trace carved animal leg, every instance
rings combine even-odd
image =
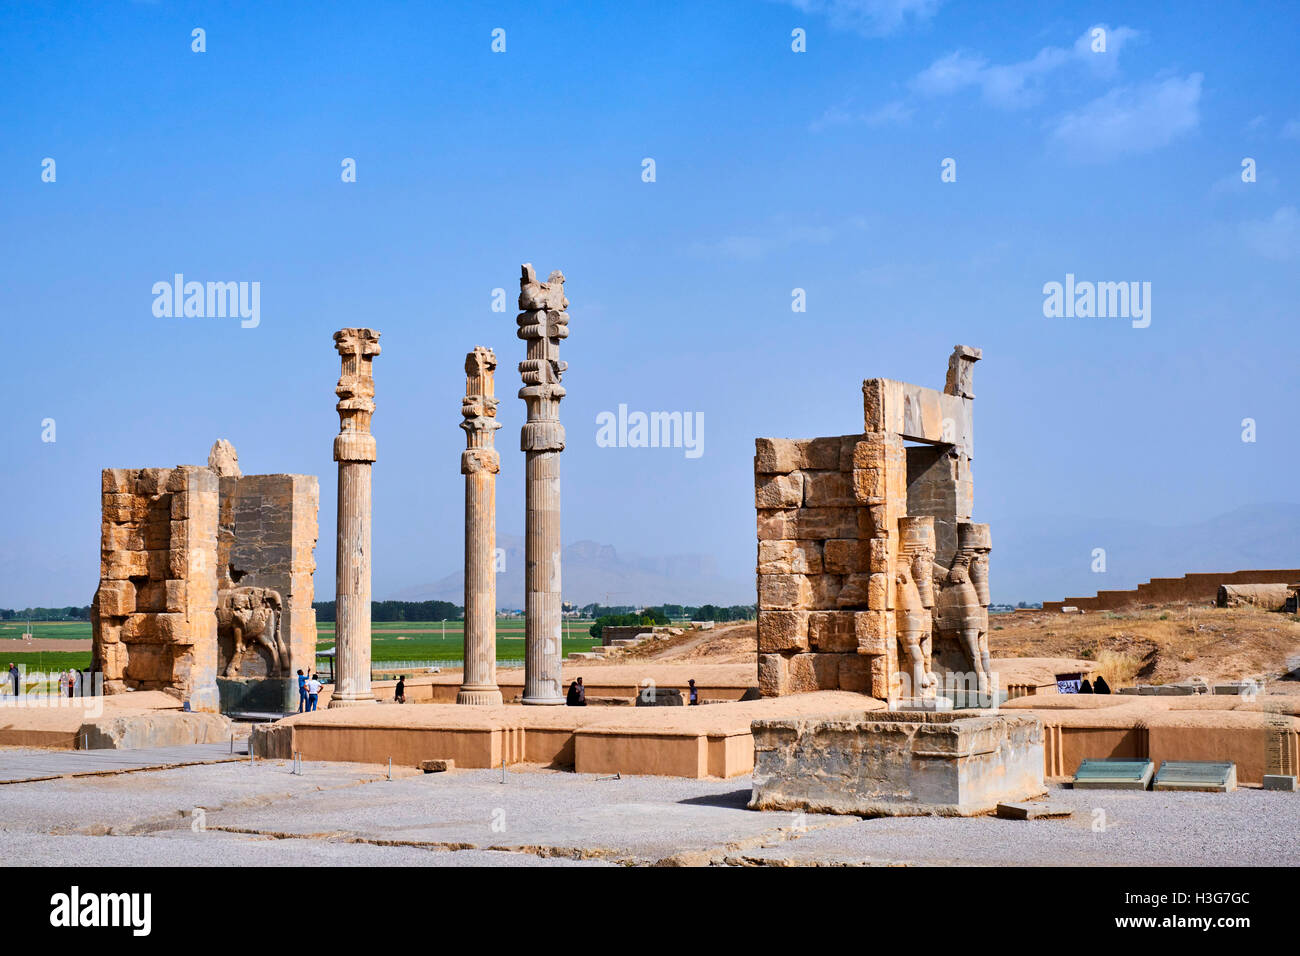
[[[981,631],[978,642],[986,687],[990,685],[992,680],[991,657],[988,647],[987,631]]]
[[[227,666],[225,677],[238,677],[245,649],[242,627],[236,624],[232,626],[234,641],[232,656]]]
[[[987,693],[988,685],[987,673],[982,668],[982,662],[979,644],[980,631],[976,629],[966,629],[961,632],[961,638],[964,649],[973,669],[977,673],[978,691],[981,694]]]

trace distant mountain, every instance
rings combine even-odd
[[[1130,589],[1154,577],[1177,577],[1186,573],[1300,567],[1300,504],[1249,505],[1198,522],[1172,527],[1137,521],[1051,517],[1019,517],[994,523],[990,575],[994,601],[1047,600],[1090,596],[1099,590]],[[1094,548],[1105,549],[1106,572],[1097,574],[1091,570]]]
[[[1092,595],[1099,590],[1130,589],[1154,577],[1177,577],[1186,573],[1300,567],[1300,504],[1250,505],[1197,522],[1172,527],[1146,522],[1060,516],[1020,516],[992,523],[991,589],[994,602],[1042,601]],[[751,604],[756,600],[754,578],[720,573],[716,559],[695,553],[654,558],[619,554],[613,546],[579,540],[563,551],[563,596],[570,603],[635,604],[681,603]],[[523,608],[523,538],[502,536],[497,545],[506,549],[506,570],[498,576],[498,606]],[[463,601],[463,574],[458,570],[431,583],[404,589],[387,596],[395,599]],[[1105,549],[1106,572],[1092,572],[1095,548]]]
[[[592,541],[577,541],[565,547],[562,553],[563,600],[580,606],[590,603],[613,604],[752,604],[755,599],[755,580],[724,577],[718,572],[716,559],[706,555],[688,554],[652,557],[619,554],[613,546]],[[517,536],[498,536],[497,547],[505,549],[505,570],[497,574],[497,605],[502,608],[524,607],[524,540]],[[389,595],[396,600],[444,600],[463,603],[463,570],[457,570],[431,583],[406,588]]]

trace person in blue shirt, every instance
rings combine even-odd
[[[307,709],[308,697],[306,686],[307,677],[300,668],[297,672],[299,695],[299,705],[298,712],[301,713]]]

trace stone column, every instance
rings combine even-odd
[[[565,279],[561,271],[552,272],[547,282],[538,282],[532,265],[522,265],[517,336],[527,342],[527,358],[518,365],[524,385],[517,394],[527,405],[527,419],[521,433],[521,448],[526,454],[525,681],[523,703],[534,705],[561,705],[565,703],[561,680],[562,636],[560,491],[560,454],[564,448],[565,432],[558,418],[559,403],[566,393],[559,381],[568,365],[558,359],[559,342],[568,335],[568,303],[563,286]]]
[[[464,661],[463,682],[455,702],[470,705],[499,705],[504,701],[496,682],[495,477],[499,470],[499,454],[494,448],[494,431],[502,426],[496,421],[498,401],[494,396],[494,375],[498,360],[492,350],[478,345],[466,358],[466,393],[462,406],[467,445],[461,459],[461,471],[465,476],[464,629]]]
[[[371,690],[371,469],[376,457],[376,442],[369,429],[374,409],[373,358],[380,353],[379,332],[364,328],[347,328],[334,333],[335,346],[342,358],[341,376],[335,391],[339,397],[340,433],[334,440],[334,457],[338,464],[338,498],[336,584],[336,681],[329,708],[376,703]]]

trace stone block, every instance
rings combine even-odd
[[[811,471],[803,472],[803,504],[808,507],[854,507],[857,503],[849,476],[837,471]]]
[[[148,573],[147,558],[147,552],[139,551],[115,551],[101,557],[101,579],[124,581],[129,578],[146,577]]]
[[[759,608],[764,609],[802,609],[808,607],[812,599],[812,589],[807,576],[795,574],[765,574],[759,576],[758,583]]]
[[[890,661],[887,648],[886,653],[870,658],[871,664],[871,695],[882,700],[888,700],[896,696],[894,684],[895,675],[890,666]]]
[[[996,816],[1001,819],[1018,820],[1027,820],[1071,817],[1074,811],[1073,807],[1065,803],[1048,801],[1027,801],[1025,802],[1009,802],[999,803],[996,808]]]
[[[134,490],[134,480],[133,473],[128,469],[104,469],[101,473],[101,489],[103,494],[131,494]]]
[[[855,623],[855,613],[850,611],[812,611],[808,618],[807,633],[808,644],[814,651],[856,654],[857,646]]]
[[[758,510],[757,515],[757,537],[761,541],[792,539],[797,537],[798,526],[796,509],[785,509],[783,510]]]
[[[823,572],[823,561],[821,551],[821,546],[818,542],[805,540],[777,540],[773,541],[760,541],[758,551],[758,571],[762,574],[817,574]]]
[[[815,438],[802,443],[802,450],[803,454],[802,467],[809,470],[826,471],[839,471],[839,465],[841,440],[837,436],[828,438]]]
[[[885,655],[891,633],[888,625],[892,618],[892,612],[882,610],[854,611],[854,629],[857,653],[861,655]]]
[[[1293,775],[1273,774],[1265,774],[1262,778],[1262,786],[1265,791],[1297,792],[1297,776]]]
[[[760,473],[777,474],[786,474],[799,470],[802,464],[802,453],[797,440],[769,438],[757,438],[756,443],[755,471]]]
[[[839,660],[841,655],[820,653],[800,653],[788,658],[787,685],[786,693],[808,693],[817,691],[839,689]]]
[[[811,597],[807,605],[810,609],[825,610],[832,610],[839,607],[839,598],[842,593],[844,578],[838,575],[822,574],[808,577],[812,592]]]
[[[763,697],[771,697],[784,696],[788,691],[788,659],[781,654],[773,653],[769,654],[761,653],[758,656],[758,679],[759,691]]]
[[[868,608],[868,589],[869,575],[862,573],[846,575],[843,579],[843,583],[836,597],[836,606],[842,608]]]
[[[761,473],[756,475],[755,505],[758,509],[781,509],[802,506],[804,494],[804,475],[799,471],[786,474],[765,475]]]
[[[891,585],[889,574],[883,573],[873,573],[869,575],[867,590],[867,606],[872,609],[879,610],[891,609],[894,605],[894,589]]]
[[[98,604],[99,612],[102,616],[115,617],[121,617],[134,613],[136,606],[136,588],[127,580],[109,580],[101,583],[98,592]]]
[[[858,654],[841,654],[839,662],[839,686],[840,690],[869,694],[872,688],[871,671],[871,664],[872,658]]]
[[[1045,794],[1043,732],[1040,718],[1028,715],[968,715],[912,712],[883,715],[848,714],[818,717],[755,720],[752,725],[755,755],[751,808],[759,810],[798,810],[859,815],[864,817],[906,815],[971,816],[992,812],[999,803],[1024,801]]]
[[[858,525],[856,508],[842,508],[824,507],[810,508],[806,507],[794,512],[795,534],[786,536],[802,539],[826,540],[832,538],[849,538],[857,536]]]
[[[759,654],[777,653],[784,651],[807,651],[809,647],[809,622],[810,612],[803,610],[760,610],[758,614],[757,628]]]
[[[880,505],[885,504],[888,491],[885,468],[855,468],[852,474],[853,489],[856,502],[867,505]]]
[[[167,484],[173,470],[169,468],[146,468],[139,471],[136,478],[136,494],[152,497],[166,492]]]
[[[865,549],[863,543],[854,537],[847,539],[828,539],[824,545],[824,558],[823,565],[827,573],[847,575],[867,571],[867,563],[863,557]]]
[[[454,759],[434,759],[421,761],[418,768],[425,773],[434,773],[447,772],[455,769],[455,763]]]
[[[891,541],[890,537],[874,537],[867,540],[866,544],[867,556],[867,566],[864,570],[874,573],[888,573],[890,567]]]

